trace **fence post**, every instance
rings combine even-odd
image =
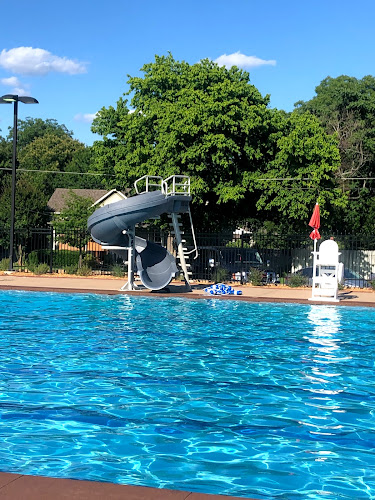
[[[49,247],[50,253],[50,272],[52,275],[53,269],[53,244],[54,230],[52,225],[50,225],[50,243]]]
[[[244,283],[244,278],[243,273],[244,275],[243,262],[243,251],[240,255],[241,261],[241,270],[240,268],[241,276],[241,285],[245,284]],[[243,250],[244,246],[244,244],[243,233],[240,234],[241,242],[241,250]]]

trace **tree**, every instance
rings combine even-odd
[[[40,118],[32,118],[28,117],[24,120],[18,120],[17,135],[17,146],[20,151],[22,149],[26,146],[31,143],[36,139],[48,134],[61,137],[68,137],[72,138],[73,132],[68,130],[65,125],[59,123],[54,119],[49,119],[43,120]],[[13,136],[13,131],[12,127],[9,127],[9,132],[8,139],[11,140]]]
[[[375,78],[371,76],[366,76],[360,80],[353,77],[343,75],[336,78],[327,77],[316,88],[316,96],[309,101],[296,103],[297,111],[302,112],[308,111],[316,115],[328,133],[337,137],[341,161],[335,175],[337,184],[350,200],[350,210],[335,210],[333,223],[338,230],[353,231],[373,232],[375,223],[365,214],[372,213],[375,202],[374,197],[374,184],[369,180],[373,175],[375,164]]]
[[[80,142],[72,138],[71,134],[64,125],[60,125],[54,120],[28,119],[19,123],[20,130],[17,148],[17,156],[18,162],[16,192],[16,226],[23,224],[27,227],[36,227],[45,224],[48,219],[48,213],[46,209],[47,202],[56,187],[92,187],[92,179],[85,176],[64,174],[64,172],[85,172],[90,169],[91,155],[91,148],[87,148]],[[0,223],[9,225],[10,203],[10,172],[0,170]],[[12,158],[12,138],[10,135],[7,140],[0,138],[0,167],[11,168]]]
[[[21,150],[19,154],[19,178],[38,189],[43,193],[44,199],[44,207],[49,199],[57,187],[75,187],[75,182],[79,183],[78,176],[68,176],[63,174],[71,163],[77,153],[84,151],[85,147],[82,143],[72,138],[67,135],[63,136],[48,133],[35,139]],[[24,169],[27,171],[20,170]]]
[[[36,227],[45,225],[49,218],[46,208],[46,200],[43,192],[37,185],[27,181],[24,177],[20,177],[17,181],[16,188],[16,201],[15,224],[16,229],[27,227]],[[10,222],[10,215],[11,208],[10,204],[11,194],[11,176],[7,175],[3,181],[2,190],[0,194],[0,227],[8,227]]]
[[[299,218],[306,217],[311,209],[311,200],[316,197],[316,190],[307,197],[301,189],[306,187],[303,180],[308,175],[320,190],[321,201],[326,203],[327,212],[337,206],[345,205],[346,198],[334,190],[333,178],[339,166],[337,144],[310,114],[288,116],[285,112],[269,108],[269,96],[263,97],[250,82],[248,73],[235,67],[226,69],[207,59],[193,65],[176,61],[171,54],[165,57],[156,56],[155,61],[142,67],[144,77],[130,77],[128,81],[130,88],[118,102],[116,107],[102,108],[94,121],[92,130],[103,136],[103,140],[94,143],[95,165],[98,171],[108,176],[115,173],[115,187],[128,186],[143,175],[158,175],[164,178],[174,174],[185,174],[191,177],[193,200],[193,214],[198,229],[215,229],[227,227],[249,218],[256,226],[267,220],[279,223],[286,218],[289,225],[298,226]],[[269,179],[291,177],[300,179],[291,186]],[[114,187],[114,183],[109,180],[105,187]],[[267,177],[267,183],[259,181]],[[131,95],[129,108],[127,99]]]
[[[4,138],[0,137],[0,185],[3,178],[7,171],[2,169],[10,169],[12,166],[12,143],[8,141],[7,142]]]
[[[326,77],[316,88],[316,96],[308,102],[297,102],[298,109],[303,112],[308,111],[316,115],[328,133],[337,136],[341,160],[341,164],[337,170],[336,175],[338,182],[343,189],[356,188],[359,184],[351,182],[345,182],[347,178],[367,176],[369,172],[373,170],[375,159],[375,117],[374,113],[375,103],[375,77],[367,76],[361,80],[343,75],[337,78]],[[363,182],[364,187],[367,182]]]
[[[268,108],[269,96],[262,97],[259,91],[249,83],[249,74],[235,67],[228,70],[208,60],[192,65],[174,60],[171,54],[165,57],[156,57],[154,63],[146,64],[142,69],[145,78],[131,77],[128,82],[131,88],[124,96],[132,95],[130,112],[127,99],[120,98],[115,108],[101,109],[93,123],[92,131],[104,136],[102,141],[96,141],[93,146],[96,154],[96,169],[105,175],[116,174],[115,182],[108,180],[106,188],[129,186],[138,178],[144,175],[158,175],[164,178],[174,174],[185,174],[190,176],[194,198],[196,219],[203,224],[216,223],[221,218],[231,218],[238,203],[246,198],[247,190],[244,180],[245,173],[262,164],[267,156],[268,123],[272,115]],[[207,204],[211,210],[208,217]]]
[[[83,149],[76,149],[70,162],[68,162],[64,170],[66,172],[71,173],[71,175],[60,175],[59,187],[65,188],[86,189],[96,189],[101,186],[100,176],[94,175],[84,175],[88,173],[91,173],[93,160],[93,152],[92,147],[85,146]]]
[[[87,198],[79,196],[73,192],[71,190],[65,201],[66,202],[66,206],[63,211],[59,214],[54,215],[52,223],[55,230],[58,236],[58,240],[63,243],[66,243],[73,247],[79,248],[79,267],[82,267],[82,253],[85,246],[90,239],[87,229],[87,221],[90,215],[94,212],[95,208],[92,204],[91,200]]]
[[[327,217],[336,207],[345,207],[347,203],[347,197],[335,184],[334,175],[340,163],[339,153],[336,138],[326,134],[316,118],[309,113],[302,114],[292,113],[287,121],[283,136],[277,140],[277,150],[273,160],[269,162],[266,169],[249,176],[249,186],[251,181],[255,181],[254,188],[261,189],[257,203],[258,209],[273,210],[279,212],[294,228],[305,227],[312,208],[317,200],[322,208],[322,216]]]

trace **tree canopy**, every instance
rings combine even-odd
[[[263,96],[251,82],[249,73],[236,67],[228,69],[206,59],[191,65],[168,54],[144,65],[139,76],[128,76],[127,89],[114,105],[99,110],[91,129],[103,137],[88,148],[73,138],[72,132],[55,120],[27,119],[19,122],[16,224],[45,224],[46,202],[56,187],[77,188],[116,188],[122,190],[131,187],[136,179],[144,175],[167,176],[181,174],[190,175],[193,198],[193,216],[197,230],[220,230],[247,221],[248,226],[265,229],[275,227],[290,231],[306,230],[307,220],[315,203],[319,201],[326,228],[333,231],[373,232],[375,207],[373,172],[375,160],[375,77],[369,76],[359,79],[343,75],[336,78],[327,77],[316,88],[316,95],[307,102],[299,101],[292,113],[271,108],[269,95]],[[0,223],[6,224],[9,219],[10,176],[7,170],[11,167],[12,137],[10,128],[8,138],[0,138]],[[81,175],[89,172],[101,175],[97,177]]]
[[[114,172],[116,176],[115,183],[117,187],[128,187],[138,178],[144,175],[159,175],[165,177],[175,174],[189,175],[191,179],[194,204],[194,214],[200,229],[219,226],[252,216],[265,217],[273,210],[273,218],[287,217],[290,222],[296,222],[309,211],[318,191],[322,200],[328,200],[326,210],[346,202],[341,192],[333,190],[331,179],[339,166],[337,144],[308,113],[298,116],[269,108],[269,96],[263,96],[250,82],[249,73],[235,67],[228,69],[208,60],[191,65],[177,61],[170,55],[160,57],[156,55],[155,62],[142,66],[143,77],[128,77],[129,90],[118,101],[116,107],[101,108],[91,130],[103,136],[103,140],[94,143],[95,165],[99,172],[108,175]],[[279,178],[285,176],[301,178],[309,176],[313,189],[308,197],[304,195],[300,184],[280,186],[279,181],[260,182],[261,178]],[[107,187],[114,187],[113,181],[107,181]]]
[[[335,210],[333,224],[340,230],[344,229],[354,231],[373,232],[374,224],[369,221],[368,214],[373,212],[373,208],[375,204],[374,193],[374,183],[371,179],[373,175],[375,163],[375,77],[369,76],[359,79],[343,75],[336,78],[327,77],[315,88],[316,94],[310,101],[305,102],[301,101],[296,104],[296,111],[302,113],[309,112],[318,118],[327,133],[337,138],[340,157],[340,161],[335,174],[336,185],[347,195],[349,203],[347,211]]]
[[[89,171],[91,167],[91,150],[78,141],[72,138],[72,133],[63,125],[58,124],[56,120],[49,119],[45,120],[28,118],[19,121],[18,130],[17,155],[16,214],[15,222],[17,227],[34,227],[46,224],[50,217],[47,207],[47,201],[57,187],[74,188],[92,188],[94,182],[98,183],[96,178],[72,174],[73,172],[84,173]],[[12,130],[7,138],[0,138],[0,167],[8,170],[0,170],[0,225],[8,226],[10,218],[10,204],[11,182],[10,170],[12,163]],[[61,175],[68,171],[71,175]]]

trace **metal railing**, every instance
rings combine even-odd
[[[196,233],[196,242],[199,256],[191,261],[192,280],[212,280],[227,281],[235,279],[246,280],[251,269],[258,269],[271,276],[278,275],[281,281],[294,274],[300,274],[308,278],[312,271],[312,259],[313,243],[307,235],[286,235],[258,233],[239,233],[227,232],[223,233]],[[126,271],[123,255],[110,250],[106,250],[92,241],[86,229],[77,229],[59,234],[51,226],[43,228],[24,228],[15,230],[15,270],[32,270],[42,264],[48,272],[73,272],[80,267],[85,266],[100,274],[112,273],[114,267],[120,267]],[[341,253],[340,259],[344,264],[347,283],[358,286],[369,286],[369,282],[375,280],[375,237],[364,235],[334,235]],[[150,231],[138,228],[137,235],[166,247],[173,252],[175,247],[174,237],[170,232],[157,229]],[[9,228],[0,228],[0,260],[9,258]],[[186,248],[193,248],[194,243],[192,234],[185,230]]]
[[[190,177],[185,175],[174,175],[164,179],[159,176],[152,176],[146,175],[141,177],[134,182],[134,187],[137,194],[145,193],[156,190],[161,191],[165,196],[178,195],[183,195],[190,196]]]

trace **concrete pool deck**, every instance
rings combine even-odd
[[[49,275],[37,276],[25,273],[7,274],[3,272],[0,275],[0,290],[11,290],[46,291],[111,294],[127,294],[157,296],[179,296],[187,298],[207,298],[254,301],[265,302],[293,302],[309,304],[313,303],[341,305],[364,306],[375,307],[375,290],[346,289],[339,292],[340,301],[336,303],[332,302],[310,301],[311,293],[311,288],[294,288],[272,285],[256,287],[248,285],[231,284],[236,289],[243,291],[241,296],[214,296],[205,294],[203,288],[210,285],[196,282],[192,283],[193,292],[184,292],[184,284],[176,282],[169,286],[170,293],[160,292],[153,292],[149,290],[135,291],[120,291],[121,286],[126,282],[125,278],[115,278],[111,276],[79,277],[68,275]]]
[[[0,290],[53,291],[67,293],[77,292],[82,293],[119,294],[127,294],[157,296],[174,296],[198,299],[207,297],[219,300],[233,300],[265,302],[292,302],[309,304],[316,303],[327,304],[327,302],[312,302],[308,300],[311,295],[311,288],[291,288],[280,286],[268,286],[258,287],[235,285],[236,289],[240,290],[244,293],[239,296],[213,296],[205,294],[203,290],[208,284],[192,283],[193,291],[188,293],[184,293],[184,285],[176,283],[170,285],[170,294],[145,291],[127,292],[119,290],[126,280],[108,276],[86,277],[80,277],[61,275],[50,275],[36,276],[29,274],[14,273],[9,274],[2,272],[0,276]],[[156,489],[147,487],[123,485],[91,481],[82,481],[67,479],[61,479],[0,472],[0,498],[8,500],[140,500],[233,500],[237,497],[204,494],[185,491]],[[339,293],[340,302],[332,305],[366,306],[375,307],[375,291],[370,290],[348,289]]]

